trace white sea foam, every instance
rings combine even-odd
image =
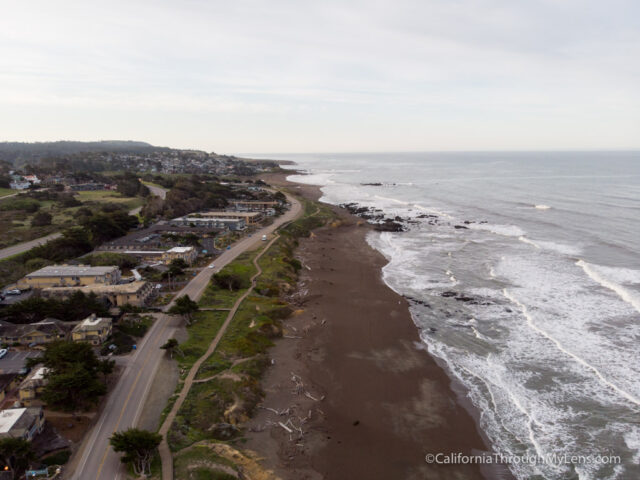
[[[520,227],[513,225],[487,224],[474,223],[468,225],[469,229],[488,231],[492,233],[508,237],[521,237],[527,234]]]
[[[551,207],[547,205],[541,204],[536,204],[538,205],[534,205],[535,210],[536,209],[543,210],[547,210],[551,209]]]
[[[556,252],[565,255],[574,256],[579,255],[581,251],[580,247],[576,246],[568,245],[550,241],[532,240],[529,237],[521,236],[517,239],[522,242],[530,245],[539,250],[547,250]]]
[[[302,184],[324,186],[333,183],[331,177],[335,174],[331,173],[315,173],[303,175],[298,174],[286,176],[288,181],[294,182]]]
[[[538,249],[542,248],[535,242],[529,239],[524,236],[520,236],[518,239],[522,242],[531,245],[537,249]]]
[[[633,306],[636,311],[640,313],[640,295],[625,288],[617,282],[640,284],[640,271],[620,268],[603,267],[590,264],[581,260],[577,260],[576,265],[580,266],[587,275],[593,280],[602,286],[613,291],[626,302]]]
[[[636,453],[633,458],[633,460],[636,464],[640,464],[640,428],[636,428],[630,431],[626,432],[624,436],[624,440],[627,446],[630,450],[634,450]]]
[[[538,326],[534,323],[533,319],[526,306],[522,303],[505,288],[503,291],[504,296],[519,307],[529,326],[543,336],[554,343],[558,349],[585,367],[589,369],[599,378],[601,382],[614,390],[629,401],[640,406],[640,399],[616,385],[611,380],[607,378],[594,366],[589,363],[585,360],[574,353],[566,349],[560,341]]]
[[[569,245],[556,242],[549,241],[535,240],[536,244],[541,248],[547,250],[553,251],[564,255],[571,256],[576,256],[580,254],[582,250],[579,246],[575,245]]]

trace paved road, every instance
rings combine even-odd
[[[15,255],[22,253],[31,249],[35,247],[43,244],[49,241],[60,237],[61,233],[57,232],[52,234],[33,240],[15,245],[0,250],[0,260]]]
[[[109,437],[116,431],[124,430],[137,424],[148,393],[152,385],[158,364],[164,352],[158,348],[169,338],[173,337],[179,325],[179,320],[168,315],[159,314],[158,318],[137,349],[115,387],[109,395],[105,407],[93,429],[87,434],[76,457],[71,465],[75,465],[75,472],[68,472],[64,477],[76,480],[119,480],[125,477],[119,454],[114,453],[109,445]],[[262,235],[271,235],[279,226],[296,218],[301,211],[301,204],[292,197],[288,197],[292,207],[283,215],[275,219],[273,224],[263,228],[233,245],[231,249],[225,251],[214,261],[215,269],[205,268],[176,296],[188,295],[193,299],[199,299],[213,275],[243,252],[262,243],[261,239]]]
[[[160,187],[148,184],[144,183],[149,189],[151,193],[152,194],[161,198],[164,199],[166,198],[166,194],[168,190]]]

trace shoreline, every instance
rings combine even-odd
[[[381,272],[386,260],[366,242],[367,224],[342,208],[331,206],[339,220],[332,225],[315,230],[311,237],[301,240],[295,255],[303,264],[296,294],[290,299],[297,312],[284,322],[285,338],[278,340],[270,352],[272,364],[263,377],[262,386],[266,394],[262,407],[247,424],[247,448],[255,452],[264,466],[283,479],[385,479],[458,478],[462,479],[513,478],[506,468],[490,469],[476,465],[430,465],[424,459],[427,454],[479,454],[490,451],[486,437],[477,424],[479,414],[442,366],[426,351],[409,311],[408,301],[383,283]],[[311,200],[317,200],[321,194],[319,187],[292,183],[284,179],[294,171],[268,176],[267,183],[285,186]],[[277,423],[293,417],[304,433],[301,438],[295,438]],[[292,378],[304,386],[295,388]]]

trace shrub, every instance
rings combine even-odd
[[[42,459],[42,463],[48,466],[57,465],[62,465],[66,464],[69,459],[71,455],[71,450],[62,450],[48,456]]]
[[[42,226],[51,225],[52,221],[52,215],[46,212],[37,212],[33,217],[31,221],[31,226],[35,227]]]

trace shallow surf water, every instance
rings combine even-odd
[[[403,217],[407,232],[372,232],[367,240],[389,260],[382,273],[388,286],[412,300],[411,314],[430,352],[444,361],[449,371],[466,387],[470,399],[480,412],[480,423],[495,451],[503,455],[529,455],[544,459],[533,464],[511,464],[510,468],[519,479],[625,479],[640,478],[640,270],[640,154],[636,153],[562,153],[402,154],[287,156],[310,174],[289,177],[294,181],[322,185],[323,200],[335,204],[352,202],[380,210],[388,217]],[[553,460],[553,455],[580,455],[587,460],[570,463]],[[602,463],[597,455],[620,456],[620,464]]]

